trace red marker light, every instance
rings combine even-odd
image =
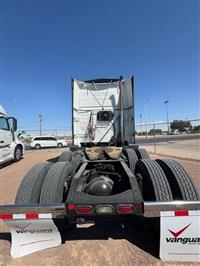
[[[81,206],[80,205],[76,207],[76,213],[79,214],[92,214],[94,211],[93,207],[89,205],[87,205],[83,206],[85,205]]]
[[[67,209],[70,210],[74,210],[76,206],[73,204],[69,203],[68,205],[67,203]]]
[[[121,204],[116,207],[116,211],[121,214],[128,214],[133,213],[133,206],[130,204]]]

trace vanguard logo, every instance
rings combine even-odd
[[[53,232],[53,229],[51,228],[49,229],[33,229],[21,230],[17,230],[15,231],[19,234],[20,233],[32,233],[30,234],[39,233],[49,233]]]
[[[29,223],[23,226],[24,227],[17,225],[19,226],[14,226],[17,228],[16,231],[18,234],[23,233],[33,233],[31,234],[38,233],[51,233],[53,231],[52,228],[48,229],[24,229],[26,228],[32,223]]]
[[[186,226],[177,232],[175,232],[169,229],[167,230],[176,238],[186,230],[191,224],[190,224]]]
[[[178,236],[182,234],[191,224],[188,224],[188,225],[176,232],[173,231],[169,229],[167,230],[175,237],[166,238],[166,241],[172,243],[177,243],[188,244],[186,243],[195,244],[200,244],[200,237],[190,237],[192,238],[184,237],[186,238],[178,237]]]

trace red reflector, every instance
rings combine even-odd
[[[92,206],[77,206],[76,209],[76,213],[79,214],[91,214],[95,211],[94,210]]]
[[[188,210],[176,210],[175,212],[175,216],[189,216],[189,214]]]
[[[117,212],[120,213],[133,213],[133,206],[131,205],[118,205],[116,208]]]
[[[0,219],[5,220],[13,219],[13,215],[11,214],[2,214],[4,215],[0,215]]]
[[[27,213],[26,215],[26,219],[38,219],[39,217],[38,213]]]
[[[67,205],[67,209],[70,210],[74,210],[75,209],[75,205],[70,203],[68,204]]]

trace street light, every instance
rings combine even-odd
[[[41,128],[42,120],[42,115],[41,114],[37,115],[39,116],[39,123],[40,133],[40,137],[42,134],[42,126]]]
[[[168,113],[168,106],[169,100],[167,100],[163,103],[166,105],[166,113],[167,123],[168,131],[168,135],[170,132],[169,124]]]
[[[140,120],[141,132],[141,137],[142,135],[142,114],[140,114]]]
[[[145,117],[146,131],[146,139],[148,137],[148,133],[147,122],[147,104],[149,100],[146,100],[145,104],[144,102]]]

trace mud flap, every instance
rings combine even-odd
[[[33,253],[37,251],[42,250],[53,247],[59,246],[61,243],[61,237],[59,232],[52,219],[51,218],[47,219],[28,219],[26,220],[17,218],[19,219],[7,220],[2,221],[9,227],[11,234],[11,254],[12,258],[21,257]]]
[[[185,210],[183,211],[169,211],[161,212],[160,248],[160,258],[165,261],[183,261],[188,262],[186,261],[200,262],[200,210],[192,211]]]

